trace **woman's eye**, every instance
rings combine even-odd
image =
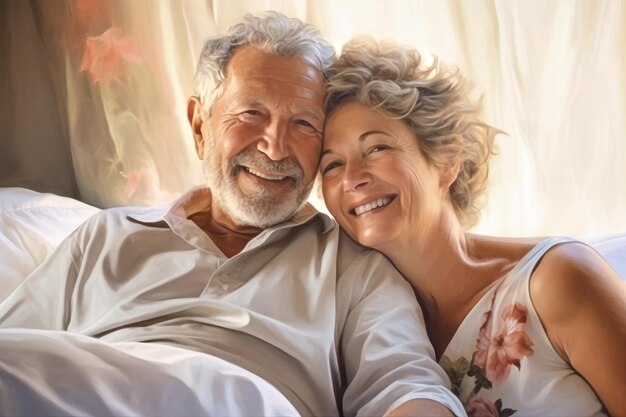
[[[333,161],[323,166],[322,170],[322,174],[325,174],[330,171],[340,166],[341,164],[337,161]]]
[[[374,153],[390,149],[391,148],[387,145],[386,145],[378,144],[380,145],[371,146],[373,147],[369,148],[368,153]]]

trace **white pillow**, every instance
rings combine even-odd
[[[600,253],[615,270],[625,282],[626,280],[626,232],[617,234],[601,236],[594,238],[588,239],[587,242]]]
[[[76,200],[51,194],[41,193],[22,188],[0,188],[0,300],[4,299],[27,276],[42,262],[49,256],[59,243],[79,225],[99,209]]]

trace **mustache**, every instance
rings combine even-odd
[[[261,168],[269,172],[276,172],[286,176],[293,177],[296,179],[302,178],[304,174],[302,168],[296,160],[292,158],[286,158],[279,161],[275,161],[270,159],[262,153],[252,152],[245,152],[237,155],[231,160],[230,169],[230,173],[233,175],[238,165],[243,165],[255,168]]]

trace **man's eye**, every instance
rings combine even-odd
[[[298,119],[296,120],[296,124],[297,124],[310,127],[314,127],[311,123],[306,120],[302,119]]]
[[[244,111],[239,114],[240,119],[245,120],[243,121],[255,120],[262,117],[263,115],[264,114],[260,111],[256,110],[248,110]]]
[[[313,123],[308,121],[309,120],[301,119],[297,119],[293,122],[302,128],[312,132],[313,133],[320,133],[320,131]]]

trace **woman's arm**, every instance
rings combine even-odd
[[[448,409],[440,403],[432,400],[424,399],[417,399],[406,402],[393,410],[385,417],[413,417],[418,416],[441,417],[454,417],[455,415]]]
[[[580,243],[568,243],[556,247],[548,252],[533,275],[530,284],[531,297],[549,338],[556,351],[578,372],[582,375],[593,388],[612,416],[626,416],[626,397],[624,390],[626,383],[626,285],[609,265],[592,249]]]

